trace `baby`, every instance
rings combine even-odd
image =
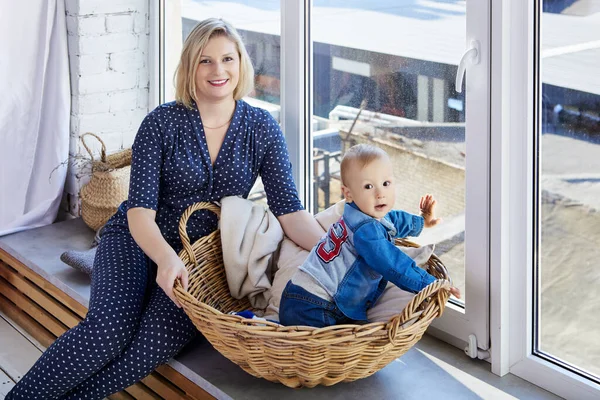
[[[312,250],[304,263],[288,282],[282,294],[279,311],[280,321],[283,325],[307,325],[316,327],[367,322],[366,311],[375,304],[389,281],[406,291],[416,293],[437,279],[415,264],[413,260],[393,245],[393,237],[419,236],[424,227],[433,227],[441,220],[434,217],[435,201],[431,195],[423,196],[420,202],[421,216],[413,215],[402,211],[392,210],[395,200],[395,183],[391,161],[386,152],[374,146],[361,144],[351,147],[345,154],[341,163],[342,190],[346,201],[343,216],[331,226],[328,232]],[[460,291],[453,287],[450,291],[455,297],[460,298]]]

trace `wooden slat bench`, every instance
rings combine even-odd
[[[59,336],[76,325],[85,317],[87,310],[86,305],[69,295],[63,290],[48,280],[46,276],[41,275],[5,248],[0,248],[0,311],[21,327],[44,347],[48,347]],[[110,399],[179,399],[194,400],[215,399],[211,395],[167,364],[160,367],[139,383],[133,385],[122,392],[111,396]],[[91,241],[94,232],[89,231],[85,237]]]

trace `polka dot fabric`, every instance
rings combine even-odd
[[[253,107],[241,100],[236,102],[234,114],[220,150],[215,161],[212,165],[200,115],[197,109],[188,109],[175,103],[168,103],[156,109],[143,121],[133,146],[133,155],[129,198],[127,208],[142,207],[157,210],[156,220],[165,238],[174,248],[179,249],[178,221],[184,210],[193,203],[204,201],[219,201],[222,197],[235,195],[247,197],[259,174],[263,181],[270,209],[277,216],[302,209],[291,174],[291,166],[284,137],[277,123],[267,111]],[[193,214],[188,223],[188,232],[192,241],[211,232],[217,227],[216,217],[208,211],[201,211]]]
[[[155,283],[156,268],[135,242],[129,232],[126,213],[129,208],[140,207],[156,210],[156,222],[168,243],[178,252],[182,248],[177,232],[180,215],[190,204],[201,201],[217,201],[225,196],[237,195],[247,197],[257,177],[262,177],[270,209],[277,216],[302,209],[294,184],[285,140],[277,123],[265,110],[255,108],[240,100],[236,102],[235,112],[216,160],[212,166],[200,115],[197,108],[188,109],[173,102],[158,107],[143,120],[134,143],[129,197],[109,221],[104,231],[94,263],[89,311],[84,320],[55,341],[5,399],[101,399],[138,381],[175,355],[197,332],[187,315],[175,305]],[[218,226],[213,213],[196,212],[188,222],[188,233],[192,241],[211,232]]]

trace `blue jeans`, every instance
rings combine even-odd
[[[280,323],[287,326],[300,325],[318,327],[323,327],[340,324],[359,324],[367,322],[365,321],[357,321],[349,318],[339,309],[335,303],[326,300],[309,292],[303,288],[289,281],[283,291],[280,303],[279,313]]]

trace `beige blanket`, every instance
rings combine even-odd
[[[276,217],[262,205],[254,203],[243,198],[230,196],[221,199],[221,213],[220,224],[224,266],[231,295],[235,298],[239,299],[247,296],[252,306],[258,309],[265,309],[269,301],[274,262],[274,254],[283,238],[283,231]]]

